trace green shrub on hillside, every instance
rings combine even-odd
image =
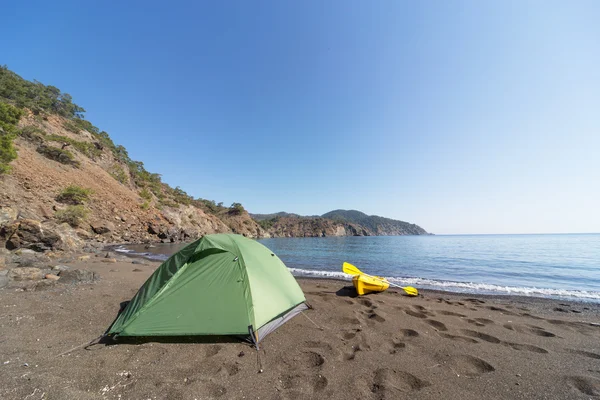
[[[195,200],[180,188],[172,188],[161,181],[161,176],[146,170],[142,162],[132,160],[124,147],[114,143],[107,132],[102,131],[84,118],[85,110],[74,103],[70,94],[61,92],[58,88],[35,81],[31,82],[24,79],[4,66],[0,67],[0,173],[9,170],[8,163],[16,158],[16,152],[11,142],[18,133],[16,125],[25,108],[34,112],[34,119],[40,123],[48,119],[49,113],[66,118],[68,121],[64,123],[64,128],[72,132],[78,133],[82,130],[89,132],[98,143],[92,143],[74,140],[60,135],[47,135],[30,127],[22,136],[26,139],[39,142],[41,138],[56,142],[67,143],[81,153],[93,159],[101,154],[104,148],[109,149],[115,158],[127,168],[113,168],[109,173],[118,181],[124,184],[131,182],[140,188],[146,188],[153,193],[162,205],[176,207],[180,204],[191,204],[213,214],[225,212],[238,213],[240,209],[223,207],[222,203],[217,204],[213,201],[201,199]],[[69,150],[45,145],[38,146],[38,152],[49,158],[62,163],[78,166],[79,164]],[[8,113],[10,122],[1,125],[3,119],[2,115]],[[129,171],[130,180],[126,178]],[[161,207],[160,203],[154,206]]]
[[[89,198],[93,192],[91,189],[87,189],[76,185],[71,185],[66,188],[57,196],[56,200],[60,202],[76,205],[83,204],[91,199]]]
[[[234,203],[230,206],[229,210],[229,214],[235,215],[239,215],[243,213],[245,210],[242,205],[241,203]]]
[[[17,153],[15,148],[13,142],[19,132],[16,125],[23,114],[23,112],[10,104],[0,102],[0,175],[9,172],[11,168],[9,164],[12,161],[17,158]]]
[[[117,165],[114,165],[109,172],[110,175],[116,180],[122,184],[127,184],[128,180],[127,175],[123,168]]]
[[[79,126],[72,121],[70,120],[68,120],[63,123],[63,127],[64,129],[73,133],[79,134],[80,130]]]
[[[150,205],[149,201],[146,201],[140,205],[140,207],[142,210],[146,210],[149,209]]]
[[[176,203],[187,205],[191,204],[193,198],[190,196],[178,186],[174,189],[168,188],[168,192]]]
[[[169,199],[165,199],[167,198],[160,200],[159,203],[162,206],[174,208],[179,208],[180,204],[177,203]]]
[[[200,198],[192,200],[192,205],[201,209],[204,211],[215,215],[227,209],[228,208],[224,207],[222,202],[217,204],[214,200],[210,200]]]
[[[79,163],[74,157],[72,153],[66,150],[50,146],[42,145],[37,148],[37,152],[52,160],[59,162],[63,164],[72,165],[78,168]]]
[[[279,217],[274,217],[274,218],[263,220],[254,220],[265,230],[269,230],[275,223],[279,221]]]
[[[57,88],[53,86],[48,86],[36,81],[31,82],[24,79],[15,73],[9,70],[5,65],[0,68],[0,98],[11,103],[20,108],[27,108],[36,114],[45,112],[59,115],[68,118],[73,118],[82,116],[85,110],[72,102],[72,98],[68,93],[63,93]]]
[[[30,125],[24,127],[21,131],[20,136],[30,141],[39,142],[43,142],[43,138],[46,134],[46,132],[42,129],[38,127]]]
[[[10,172],[11,168],[12,167],[8,164],[12,161],[17,158],[17,153],[13,143],[15,137],[14,135],[3,132],[2,128],[0,128],[0,175]]]
[[[94,159],[100,156],[102,152],[97,146],[92,143],[83,141],[79,141],[69,138],[65,136],[52,134],[53,135],[47,135],[46,139],[50,141],[58,142],[62,144],[66,143],[85,155],[89,158]]]
[[[148,201],[152,200],[152,193],[147,189],[149,188],[144,188],[140,193],[140,197]]]
[[[71,205],[62,210],[57,211],[55,214],[56,219],[61,222],[65,222],[74,227],[78,227],[87,219],[89,212],[83,205]]]

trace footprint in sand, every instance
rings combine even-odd
[[[484,326],[492,324],[494,324],[494,321],[486,318],[476,318],[472,319],[467,319],[466,321],[471,324],[478,326]]]
[[[455,355],[450,357],[450,359],[444,364],[448,365],[453,372],[458,375],[471,376],[479,376],[485,373],[489,373],[495,371],[495,368],[487,362],[479,358],[468,355]]]
[[[600,360],[600,354],[579,350],[571,349],[567,349],[568,352],[590,358]]]
[[[445,333],[439,333],[442,337],[450,339],[456,341],[468,343],[479,343],[478,341],[472,338],[457,335],[453,335]]]
[[[346,331],[340,336],[345,340],[350,340],[354,338],[359,330],[348,330],[350,331]]]
[[[594,323],[576,322],[566,321],[554,319],[549,319],[545,322],[561,327],[561,328],[574,331],[586,336],[596,336],[600,337],[600,324]]]
[[[542,354],[546,354],[549,352],[548,351],[542,348],[535,346],[526,344],[522,344],[507,342],[503,342],[503,344],[516,350],[522,350],[529,351]]]
[[[217,354],[222,348],[222,346],[218,345],[210,345],[206,350],[206,357],[211,357]]]
[[[319,374],[319,375],[314,376],[311,381],[311,385],[314,391],[316,392],[320,392],[324,390],[327,387],[328,383],[328,379],[324,376]]]
[[[351,348],[350,352],[345,354],[344,357],[345,360],[354,360],[357,352],[364,351],[368,351],[372,349],[367,338],[362,332],[357,333],[354,343]]]
[[[300,386],[304,380],[303,376],[299,374],[283,374],[279,376],[279,383],[278,385],[280,389],[288,390],[293,389]]]
[[[414,338],[419,336],[419,334],[417,331],[410,329],[401,329],[400,332],[404,338]]]
[[[370,320],[382,323],[386,321],[386,319],[380,315],[374,312],[372,312],[368,314],[369,321]]]
[[[567,381],[569,385],[577,390],[582,393],[589,396],[600,396],[600,380],[591,377],[579,376],[574,376],[572,377],[567,377]]]
[[[308,352],[303,352],[300,358],[303,365],[310,368],[318,367],[322,366],[325,362],[325,358],[320,354],[315,352],[310,351]]]
[[[353,345],[351,350],[349,353],[345,354],[344,359],[348,361],[354,360],[356,357],[357,352],[368,350],[371,348],[367,345],[355,344],[357,345]]]
[[[467,298],[462,300],[469,302],[473,304],[485,304],[485,301],[480,300],[475,298]]]
[[[485,324],[479,322],[473,319],[467,319],[466,321],[469,323],[480,327],[485,326]]]
[[[217,372],[222,375],[227,376],[233,376],[239,373],[240,369],[239,365],[236,363],[227,363],[222,366],[222,368],[221,366]]]
[[[450,316],[454,316],[462,318],[463,318],[467,316],[463,314],[450,311],[449,311],[442,310],[437,312],[441,314],[441,315]]]
[[[525,312],[526,313],[521,313],[521,317],[522,316],[537,320],[544,320],[544,318]]]
[[[403,342],[399,340],[395,339],[391,340],[390,343],[391,349],[390,347],[389,352],[391,354],[395,354],[399,351],[405,348],[406,348],[406,344]]]
[[[503,324],[503,328],[521,333],[531,334],[536,336],[545,337],[557,337],[554,333],[547,331],[540,327],[533,325],[528,325],[530,324],[523,325],[511,323]]]
[[[476,331],[465,329],[460,330],[466,335],[472,337],[481,339],[490,343],[499,343],[502,341],[501,340],[493,336],[477,331]]]
[[[441,322],[440,321],[427,319],[427,320],[423,321],[435,328],[436,330],[441,331],[446,331],[448,330],[446,326],[446,325]]]
[[[496,311],[501,313],[505,315],[517,316],[520,315],[516,313],[505,309],[500,307],[492,306],[487,306],[486,308],[492,311]]]
[[[360,298],[358,301],[360,304],[366,307],[372,308],[376,308],[377,306],[373,304],[373,303],[371,300],[363,298]]]
[[[385,398],[389,397],[394,398],[394,392],[409,392],[419,390],[432,384],[429,382],[418,378],[410,373],[402,371],[398,371],[387,368],[380,368],[375,371],[370,389],[372,393],[378,395],[378,397]]]
[[[428,315],[422,312],[418,311],[408,310],[404,310],[405,313],[409,315],[414,317],[423,319],[428,318]]]

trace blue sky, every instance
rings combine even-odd
[[[0,62],[26,78],[57,86],[87,110],[87,118],[127,148],[132,156],[173,186],[180,186],[192,195],[229,203],[240,202],[252,213],[285,211],[314,215],[342,207],[417,223],[433,233],[600,232],[600,24],[600,3],[595,1],[440,1],[343,1],[135,2],[13,2],[4,6],[0,37]]]

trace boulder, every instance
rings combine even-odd
[[[160,233],[164,233],[165,231],[164,227],[161,226],[156,224],[151,223],[148,225],[147,232],[150,234],[155,235],[159,235]]]
[[[60,242],[55,244],[55,249],[67,251],[72,251],[81,248],[84,244],[83,238],[78,234],[81,229],[74,229],[69,224],[64,223],[59,225],[55,229],[55,233],[59,235],[60,238]]]
[[[76,229],[75,228],[75,232],[78,237],[85,240],[88,240],[92,238],[92,234],[85,230],[80,228]]]
[[[98,278],[95,275],[92,271],[83,270],[79,269],[73,269],[71,270],[66,270],[60,271],[58,275],[62,283],[70,283],[87,282],[91,282]]]
[[[19,268],[15,268],[10,270],[8,274],[9,279],[16,281],[39,280],[43,278],[43,273],[39,268],[31,267],[21,267]]]
[[[18,210],[14,208],[8,207],[0,207],[0,226],[5,225],[3,224],[9,223],[17,219],[18,215]]]
[[[57,282],[57,280],[51,279],[44,279],[42,280],[37,282],[33,288],[33,290],[38,291],[44,290],[49,288],[54,287]]]
[[[56,275],[52,274],[46,274],[44,277],[45,279],[52,280],[56,281],[60,279],[60,277]]]
[[[50,250],[57,248],[61,248],[62,240],[60,236],[52,229],[43,227],[40,221],[29,219],[22,219],[3,226],[0,232],[0,236],[6,240],[6,248],[12,250],[22,248],[30,249],[39,252]]]
[[[102,257],[101,262],[108,263],[115,263],[118,261],[114,258],[103,258]]]
[[[53,269],[51,270],[55,271],[59,271],[59,273],[63,271],[66,271],[71,269],[70,267],[63,265],[57,265],[51,268]]]
[[[115,230],[115,228],[114,224],[108,221],[96,221],[92,223],[90,223],[92,230],[97,234],[103,234],[111,232]]]
[[[16,251],[15,254],[20,255],[30,255],[35,254],[37,253],[33,250],[29,249],[20,249]]]

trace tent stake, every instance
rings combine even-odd
[[[325,329],[323,328],[318,325],[310,318],[303,312],[300,313],[303,315],[318,328],[318,329],[323,331]]]

